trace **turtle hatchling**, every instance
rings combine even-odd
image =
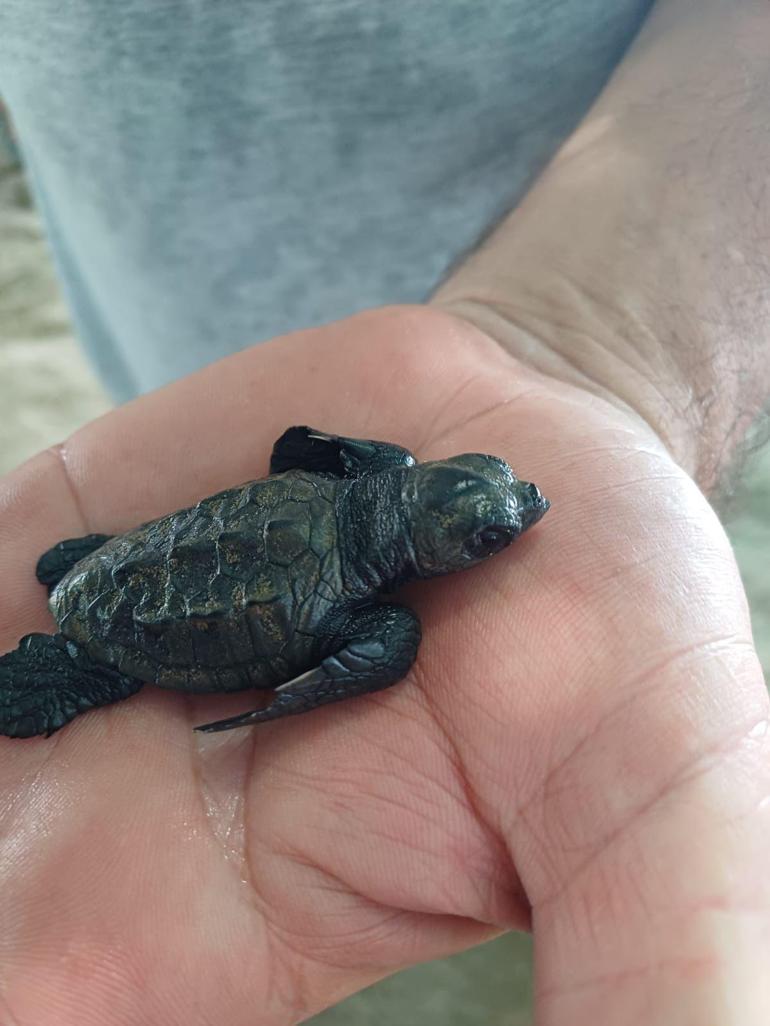
[[[305,427],[291,427],[275,442],[268,477],[231,488],[118,536],[94,535],[59,542],[39,559],[36,576],[49,590],[49,604],[59,633],[25,635],[17,649],[0,658],[0,733],[12,737],[49,736],[84,711],[131,696],[146,683],[193,693],[228,692],[251,688],[273,688],[270,705],[196,728],[219,731],[268,721],[387,687],[404,678],[416,658],[422,630],[413,610],[381,599],[401,584],[465,569],[497,553],[542,517],[550,505],[535,485],[519,480],[502,458],[472,453],[420,464],[402,447],[382,442],[339,437]]]

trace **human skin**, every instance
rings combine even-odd
[[[770,96],[770,6],[763,0],[659,0],[635,43],[591,111],[523,201],[476,252],[460,266],[433,298],[436,303],[475,322],[529,365],[609,399],[649,422],[676,458],[709,495],[716,489],[750,426],[766,406],[770,392],[770,366],[767,325],[770,320],[770,224],[768,100]]]
[[[743,592],[729,546],[711,506],[650,430],[602,399],[534,373],[469,324],[435,310],[382,310],[254,348],[106,416],[5,479],[0,502],[0,551],[3,561],[0,645],[11,648],[24,631],[52,628],[33,569],[36,556],[61,536],[118,531],[265,471],[272,441],[287,424],[305,420],[349,434],[407,442],[424,460],[479,449],[501,455],[552,499],[549,515],[496,560],[454,578],[414,586],[406,596],[423,619],[424,639],[415,670],[395,688],[275,724],[211,737],[191,728],[248,706],[247,695],[193,697],[147,688],[128,701],[84,715],[50,739],[1,740],[0,967],[5,1018],[15,1026],[180,1026],[294,1023],[401,966],[463,948],[507,928],[534,925],[539,1023],[762,1023],[767,1009],[770,746],[767,697],[752,645]]]
[[[732,218],[711,216],[708,248],[697,234],[715,196],[699,198],[715,171],[699,173],[705,118],[690,169],[679,153],[680,206],[671,183],[649,204],[693,215],[673,234],[637,198],[663,180],[646,161],[624,163],[626,94],[620,89],[617,120],[577,138],[497,235],[449,279],[431,307],[382,309],[250,349],[100,419],[4,479],[0,493],[0,647],[12,648],[22,633],[53,628],[32,569],[38,554],[63,536],[118,531],[265,472],[271,443],[289,423],[310,423],[342,434],[392,439],[426,460],[464,451],[496,452],[553,502],[547,517],[493,562],[449,579],[412,586],[404,596],[423,618],[424,639],[414,671],[393,689],[256,729],[209,736],[190,728],[247,707],[248,695],[193,697],[147,688],[129,701],[84,715],[50,739],[0,742],[0,1018],[15,1026],[282,1026],[302,1019],[402,966],[470,946],[506,928],[533,927],[537,1022],[542,1025],[764,1026],[770,1013],[770,738],[767,695],[751,639],[745,599],[728,542],[707,499],[740,437],[734,410],[752,415],[764,402],[761,305],[735,307],[726,242],[746,253],[752,282],[764,210],[742,217],[746,194],[726,188]],[[677,35],[651,23],[597,110],[650,59],[660,88],[660,48]],[[730,36],[716,0],[700,4],[696,25],[702,62]],[[747,91],[749,55],[760,52],[765,6],[733,3],[747,49],[740,79]],[[735,119],[753,105],[730,94],[729,127],[748,143],[736,167],[764,166],[765,134],[738,131]],[[635,147],[666,166],[673,144],[664,134],[645,150],[634,123]],[[672,17],[694,6],[673,0],[652,17]],[[727,357],[745,369],[721,383]],[[710,313],[725,288],[719,331]],[[683,71],[669,53],[661,65]]]

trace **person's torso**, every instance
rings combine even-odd
[[[423,300],[452,262],[513,205],[598,92],[652,4],[649,0],[230,0],[3,0],[0,4],[0,91],[10,108],[81,335],[116,397],[148,389],[256,341],[384,303]]]

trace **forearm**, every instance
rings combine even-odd
[[[770,207],[768,186],[770,162],[770,5],[764,0],[659,0],[634,46],[592,110],[519,207],[440,289],[432,301],[476,322],[527,363],[634,408],[666,442],[678,461],[709,491],[770,393]]]

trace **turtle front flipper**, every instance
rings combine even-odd
[[[50,736],[81,712],[125,698],[139,690],[143,682],[96,664],[76,644],[59,634],[51,635],[35,633],[22,638],[17,649],[0,657],[0,735],[21,738],[43,735]]]
[[[270,474],[296,469],[319,473],[327,473],[342,478],[356,478],[398,466],[412,466],[416,462],[413,456],[407,449],[388,443],[371,440],[356,439],[333,435],[305,426],[296,426],[288,429],[275,443],[271,457]]]
[[[404,607],[382,604],[359,611],[348,620],[340,649],[335,653],[323,659],[319,666],[278,687],[273,700],[266,708],[197,727],[199,731],[209,732],[222,731],[307,712],[319,706],[386,688],[396,683],[404,677],[414,662],[421,637],[420,623],[415,613]]]
[[[83,537],[64,540],[58,543],[43,554],[38,561],[36,568],[36,574],[38,581],[48,587],[49,594],[70,569],[81,560],[103,546],[112,536],[100,534],[91,534]]]

